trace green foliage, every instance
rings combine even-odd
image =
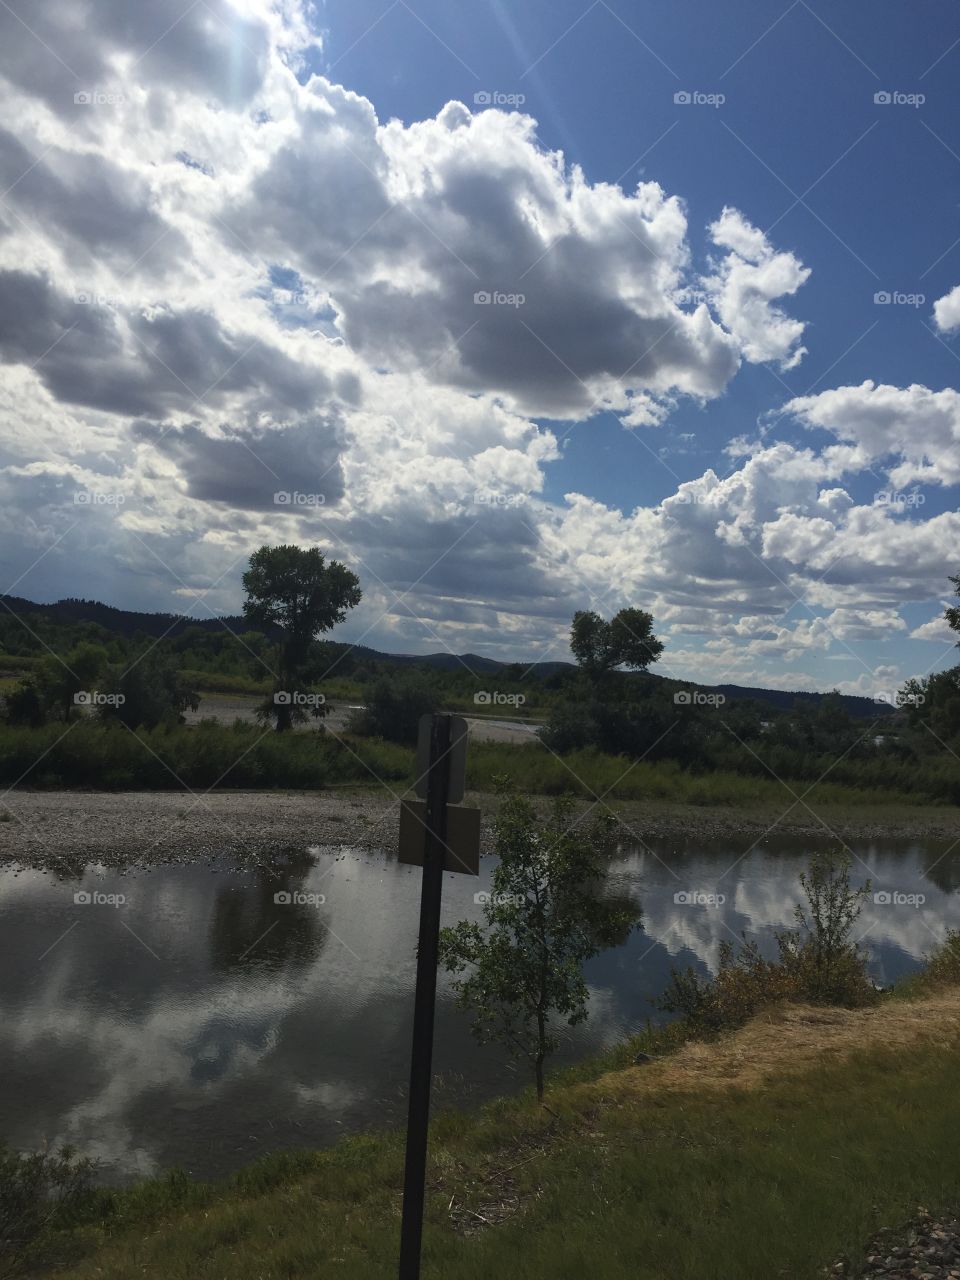
[[[960,804],[960,667],[906,683],[899,711],[877,706],[877,720],[849,714],[850,703],[828,694],[818,702],[798,698],[792,707],[738,697],[718,706],[691,699],[680,705],[674,700],[694,687],[636,672],[600,669],[618,645],[615,625],[588,614],[586,658],[597,670],[506,668],[480,675],[459,664],[447,669],[403,659],[386,661],[325,639],[309,639],[297,672],[284,674],[284,633],[268,610],[255,630],[232,619],[216,630],[181,623],[160,637],[135,630],[140,617],[129,614],[125,629],[113,632],[95,622],[55,621],[43,614],[11,615],[0,610],[0,668],[6,673],[2,716],[11,727],[36,727],[48,719],[77,718],[66,688],[52,688],[65,672],[50,650],[67,661],[82,645],[107,653],[109,672],[87,680],[101,691],[115,690],[118,673],[136,666],[146,650],[179,673],[179,692],[170,690],[166,675],[157,678],[154,688],[134,689],[143,712],[128,711],[129,722],[156,723],[178,719],[193,690],[271,695],[275,690],[322,691],[330,698],[374,706],[373,715],[357,715],[355,730],[390,741],[412,743],[414,722],[424,710],[446,709],[477,715],[506,713],[474,702],[481,690],[516,695],[509,715],[548,721],[541,734],[546,751],[473,742],[470,754],[471,786],[488,790],[494,773],[510,772],[528,793],[596,795],[609,788],[618,798],[658,798],[693,804],[756,804],[786,796],[784,782],[812,803],[887,801]],[[623,620],[626,637],[643,634],[642,625],[628,613]],[[13,688],[13,672],[24,676]]]
[[[949,985],[960,985],[960,930],[949,930],[945,939],[928,957],[920,976],[920,986],[932,988]]]
[[[274,692],[285,696],[283,701],[270,700],[263,705],[264,716],[275,717],[277,731],[289,730],[297,718],[298,707],[291,696],[300,690],[312,643],[318,635],[344,620],[348,610],[359,603],[362,595],[357,576],[338,561],[327,562],[319,548],[302,549],[292,544],[274,547],[263,546],[251,556],[249,569],[243,574],[243,584],[247,597],[244,603],[244,616],[254,624],[280,628],[282,635]]]
[[[905,710],[911,728],[917,732],[919,749],[935,750],[960,739],[960,666],[927,676],[908,680],[900,692],[900,701]]]
[[[950,628],[957,632],[960,632],[960,607],[954,606],[948,606],[945,610],[944,616]],[[955,594],[960,596],[960,575],[952,575],[948,577],[954,589]]]
[[[180,722],[186,709],[198,710],[200,700],[196,692],[188,687],[181,674],[169,659],[151,648],[128,665],[108,673],[99,692],[109,699],[97,709],[104,722],[117,722],[132,728],[142,727],[150,729],[162,723],[175,724]]]
[[[53,718],[68,722],[78,706],[78,700],[95,689],[99,677],[107,663],[109,655],[103,646],[83,641],[61,656],[54,653],[46,654],[35,663],[31,672],[5,698],[5,717],[8,723],[36,727]]]
[[[798,701],[790,711],[779,711],[752,699],[719,703],[674,700],[683,687],[672,682],[612,672],[601,681],[583,681],[554,706],[539,736],[548,749],[573,763],[573,756],[592,748],[607,756],[622,756],[627,761],[675,762],[701,779],[721,771],[748,779],[814,783],[828,775],[831,783],[863,791],[892,791],[921,800],[960,804],[960,667],[908,685],[903,695],[920,694],[915,706],[908,703],[893,716],[879,708],[876,722],[852,717],[836,697],[826,696],[818,703]]]
[[[636,608],[621,609],[608,623],[595,612],[579,611],[574,614],[571,630],[570,647],[577,661],[588,676],[597,678],[621,666],[641,671],[658,660],[665,646],[653,635],[653,619],[651,614]]]
[[[400,674],[392,679],[380,678],[367,690],[365,710],[354,713],[350,723],[351,731],[367,736],[380,737],[390,741],[406,744],[416,744],[420,717],[438,711],[438,696],[436,688],[420,672]]]
[[[496,1039],[533,1066],[538,1096],[543,1099],[545,1059],[558,1042],[550,1027],[551,1017],[561,1017],[572,1026],[587,1018],[587,991],[582,964],[606,947],[617,944],[640,922],[640,911],[633,903],[604,898],[601,883],[613,819],[600,818],[588,825],[579,826],[569,801],[557,800],[551,821],[542,822],[528,798],[507,796],[497,816],[496,843],[499,861],[492,874],[492,891],[484,906],[484,926],[464,921],[441,932],[441,962],[453,973],[471,972],[454,983],[460,1004],[474,1013],[473,1031],[480,1043]]]
[[[25,786],[48,788],[75,786],[109,790],[174,790],[187,787],[315,789],[346,782],[407,781],[413,778],[413,752],[392,744],[355,740],[348,749],[332,738],[312,733],[264,736],[262,729],[243,722],[231,727],[208,723],[190,727],[161,723],[152,729],[137,729],[135,735],[88,718],[64,734],[62,726],[52,725],[36,730],[0,726],[0,780],[8,785],[22,779]]]
[[[41,726],[45,719],[45,710],[42,696],[36,678],[28,677],[6,695],[4,699],[4,717],[7,723],[14,726],[36,728]]]
[[[18,1153],[0,1142],[0,1277],[17,1275],[46,1233],[71,1224],[79,1207],[89,1199],[94,1165],[90,1160],[77,1158],[72,1148],[66,1146],[55,1152],[30,1154]]]
[[[805,997],[819,1003],[854,1005],[866,1002],[874,989],[865,975],[865,954],[851,938],[854,926],[872,886],[869,880],[855,889],[850,882],[851,857],[843,852],[814,854],[807,869],[799,874],[807,903],[796,905],[795,915],[798,931],[780,936],[781,961],[789,972],[795,975]]]
[[[670,986],[655,1003],[661,1011],[681,1014],[689,1026],[697,1032],[714,1032],[742,1025],[763,1007],[787,1000],[857,1008],[874,1002],[879,998],[866,973],[866,955],[850,937],[871,883],[854,889],[849,880],[850,861],[846,855],[817,853],[799,879],[808,903],[795,908],[798,931],[777,934],[777,960],[764,959],[756,942],[745,940],[738,950],[729,942],[721,943],[717,976],[702,978],[694,969],[672,970]]]
[[[83,641],[62,657],[50,655],[43,659],[35,677],[47,715],[55,714],[65,721],[69,721],[78,696],[96,689],[96,684],[108,661],[108,653],[102,646]]]

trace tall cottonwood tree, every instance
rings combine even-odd
[[[659,659],[665,645],[653,634],[653,616],[640,608],[623,608],[608,621],[595,612],[581,611],[575,613],[572,621],[570,647],[581,669],[592,681],[599,682],[611,671],[622,666],[635,670],[643,670]]]
[[[244,616],[256,625],[279,628],[281,632],[279,667],[276,692],[291,693],[295,691],[313,639],[345,619],[348,610],[359,604],[362,594],[357,576],[338,560],[327,562],[319,548],[303,548],[293,545],[280,545],[275,547],[263,546],[251,556],[249,569],[243,575],[243,586],[247,596],[243,608]],[[277,731],[286,731],[292,726],[295,708],[290,701],[274,702]]]

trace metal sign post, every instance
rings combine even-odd
[[[457,777],[451,777],[452,745],[456,745],[460,730],[449,715],[439,714],[429,717],[429,737],[423,865],[407,1131],[399,1273],[399,1280],[419,1280],[425,1191],[426,1166],[442,888],[442,880],[447,849],[447,808],[452,781],[457,786]]]

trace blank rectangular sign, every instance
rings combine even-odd
[[[468,728],[466,720],[459,716],[450,716],[449,781],[447,799],[449,803],[458,803],[464,796]],[[431,729],[433,717],[429,713],[420,718],[418,730],[415,791],[420,800],[427,800],[427,794]]]
[[[481,810],[452,804],[447,806],[447,830],[444,854],[444,870],[478,876],[479,872]],[[412,865],[423,865],[427,833],[426,822],[426,804],[421,801],[405,801],[401,802],[399,848],[398,861]]]

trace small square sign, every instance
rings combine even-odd
[[[444,870],[479,876],[480,838],[480,825],[481,813],[480,809],[448,804],[446,839],[444,853]],[[423,866],[427,834],[426,819],[426,803],[421,801],[402,801],[401,806],[398,860],[402,863]]]

